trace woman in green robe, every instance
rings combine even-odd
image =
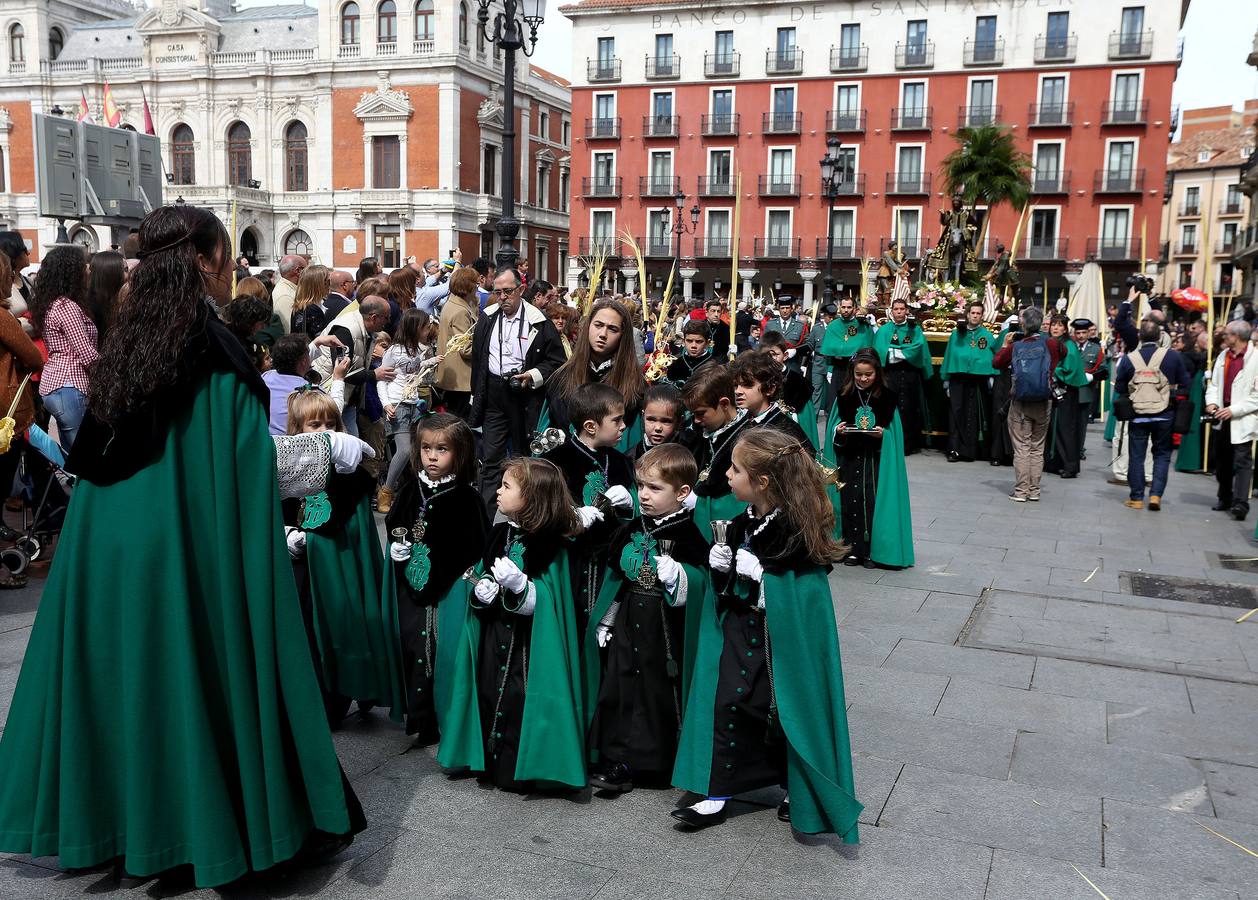
[[[1062,360],[1054,370],[1053,377],[1059,396],[1054,400],[1050,426],[1046,444],[1044,471],[1069,479],[1077,477],[1080,470],[1079,447],[1079,417],[1087,415],[1087,410],[1079,401],[1079,388],[1090,383],[1079,348],[1069,337],[1069,321],[1064,315],[1054,315],[1049,324],[1049,340],[1057,340],[1063,351]]]
[[[80,477],[30,638],[0,748],[0,851],[58,857],[62,867],[83,868],[114,861],[122,871],[142,877],[189,865],[198,887],[217,886],[308,852],[337,850],[365,826],[360,807],[338,765],[305,636],[282,526],[276,456],[285,493],[294,497],[320,489],[332,461],[340,472],[358,466],[345,452],[365,445],[343,434],[270,438],[267,390],[241,346],[217,319],[211,301],[228,299],[232,263],[226,231],[212,212],[188,206],[158,208],[139,226],[140,264],[102,352],[69,468]]]
[[[1187,398],[1193,407],[1190,430],[1182,436],[1176,457],[1175,470],[1183,472],[1198,472],[1204,469],[1203,451],[1204,447],[1203,434],[1204,427],[1201,423],[1204,403],[1204,366],[1200,366],[1194,374]]]

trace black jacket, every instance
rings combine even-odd
[[[531,304],[522,301],[527,330],[527,345],[524,357],[523,371],[532,375],[532,386],[520,395],[526,405],[525,427],[531,431],[536,427],[545,395],[543,385],[567,359],[559,334],[545,314]],[[493,346],[492,337],[496,331],[501,313],[500,306],[496,304],[486,308],[477,320],[473,333],[471,362],[472,370],[472,403],[470,425],[477,427],[484,423],[487,386],[490,378],[489,361]]]

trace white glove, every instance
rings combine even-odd
[[[613,506],[632,509],[633,503],[633,499],[628,489],[621,485],[613,485],[606,490],[604,495]]]
[[[612,635],[612,631],[610,627],[606,625],[600,624],[596,628],[596,639],[600,648],[606,648],[610,642]]]
[[[785,353],[785,357],[789,360],[794,358],[797,352],[796,348],[788,348]]]
[[[710,548],[709,559],[709,565],[711,569],[721,572],[729,572],[734,556],[732,548],[724,544],[715,544]]]
[[[1060,311],[1065,310],[1067,305],[1067,298],[1061,297],[1056,301],[1055,308]]]
[[[950,386],[950,382],[944,381],[942,385],[945,395],[949,395]]]
[[[411,554],[411,543],[391,542],[389,549],[390,558],[395,562],[405,562],[409,561]]]
[[[494,561],[491,569],[494,580],[510,594],[522,594],[528,585],[528,578],[518,566],[511,560],[505,557],[500,557]]]
[[[1094,375],[1091,373],[1084,373],[1088,384],[1091,384],[1094,380]]]
[[[500,590],[497,582],[492,579],[487,577],[482,577],[476,584],[473,592],[476,601],[482,605],[490,605],[498,595]]]
[[[593,506],[583,506],[576,509],[576,512],[581,524],[583,530],[587,530],[596,522],[600,522],[604,520],[604,516],[602,512]]]
[[[654,563],[659,580],[669,593],[673,593],[676,589],[681,573],[681,566],[671,556],[661,555],[654,557]]]
[[[738,575],[760,583],[763,576],[763,569],[757,556],[745,548],[741,548],[737,551],[736,560],[736,567]]]
[[[358,467],[363,458],[375,458],[375,451],[367,443],[349,434],[338,432],[328,432],[332,459],[335,468],[338,473],[347,474],[354,472]]]
[[[291,526],[285,526],[287,548],[291,558],[298,559],[304,554],[306,546],[306,537],[305,532],[298,528]]]
[[[683,505],[685,509],[694,510],[697,504],[698,496],[693,490],[683,499]]]

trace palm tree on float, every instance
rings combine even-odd
[[[945,189],[951,196],[959,195],[967,206],[984,203],[990,210],[1002,203],[1009,203],[1016,211],[1024,208],[1031,196],[1031,157],[1017,148],[1012,132],[995,124],[959,129],[953,136],[960,145],[942,161],[942,171]]]

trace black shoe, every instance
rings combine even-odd
[[[989,463],[992,467],[997,467],[1001,465],[1001,461],[998,459],[992,459]]]
[[[622,763],[612,763],[590,775],[590,785],[596,789],[620,793],[624,793],[633,790],[632,771],[628,766]]]
[[[9,542],[15,542],[21,536],[20,533],[11,528],[6,525],[0,524],[0,541]]]
[[[1238,521],[1242,521],[1247,517],[1248,507],[1242,504],[1234,504],[1230,510],[1232,517]]]
[[[671,816],[692,830],[699,830],[723,823],[727,816],[727,807],[723,807],[718,812],[710,814],[702,814],[691,807],[686,807],[672,810]]]
[[[1078,477],[1078,473],[1065,472],[1061,472],[1060,477],[1064,479],[1073,479]]]
[[[948,451],[947,456],[947,460],[950,462],[956,462],[960,461],[960,454],[956,451]]]
[[[777,817],[780,821],[789,823],[791,821],[790,810],[790,803],[788,799],[782,801],[777,810]]]
[[[1211,507],[1212,511],[1225,511],[1230,510],[1234,507],[1230,501],[1226,502],[1221,500]]]
[[[854,567],[860,565],[861,560],[857,557],[853,555],[849,555],[843,559],[843,563],[845,566]]]
[[[862,561],[862,566],[867,569],[874,569],[878,566],[870,559],[866,559]]]

